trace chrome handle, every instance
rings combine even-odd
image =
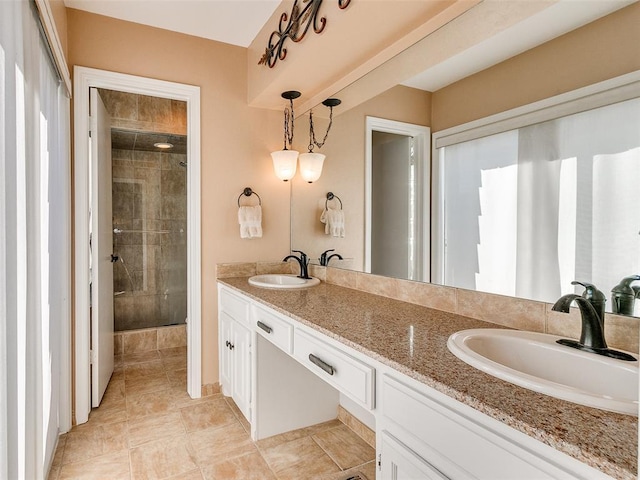
[[[257,321],[257,326],[269,334],[272,333],[272,328],[269,326],[260,321]]]
[[[330,375],[334,375],[335,369],[334,371],[334,367],[325,362],[316,356],[312,354],[309,354],[309,360],[317,366],[323,370]]]

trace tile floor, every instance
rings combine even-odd
[[[337,420],[254,442],[250,439],[248,423],[231,400],[219,394],[192,400],[186,393],[186,347],[179,347],[117,357],[115,371],[100,407],[92,411],[89,422],[60,437],[49,480],[77,479],[117,480],[121,479],[240,480],[267,479],[272,480],[303,479],[340,480],[350,478],[360,471],[370,480],[375,480],[375,451],[341,422]]]

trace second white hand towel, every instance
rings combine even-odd
[[[260,205],[254,206],[240,206],[238,212],[238,220],[240,227],[240,234],[241,238],[258,238],[262,237],[262,227],[261,222],[262,214]]]

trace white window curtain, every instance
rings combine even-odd
[[[46,41],[41,37],[38,16],[31,1],[0,1],[0,196],[0,349],[0,478],[23,479],[46,478],[62,423],[68,423],[68,413],[61,410],[61,397],[69,394],[61,390],[62,366],[66,364],[68,338],[62,338],[70,323],[70,171],[69,148],[69,101],[50,57]]]
[[[636,200],[640,177],[640,99],[636,98],[548,121],[440,148],[438,154],[444,173],[444,283],[448,285],[550,302],[562,295],[574,291],[571,280],[589,281],[607,293],[625,276],[640,273],[640,211]]]

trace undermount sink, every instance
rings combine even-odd
[[[264,288],[285,289],[296,289],[309,287],[317,285],[320,283],[320,279],[313,277],[307,280],[294,275],[280,274],[264,274],[250,277],[248,281],[251,285]]]
[[[562,337],[533,332],[499,329],[472,329],[458,332],[449,337],[447,345],[451,352],[466,363],[491,375],[534,391],[579,404],[625,414],[638,415],[638,361],[624,361],[574,349],[555,342]]]

